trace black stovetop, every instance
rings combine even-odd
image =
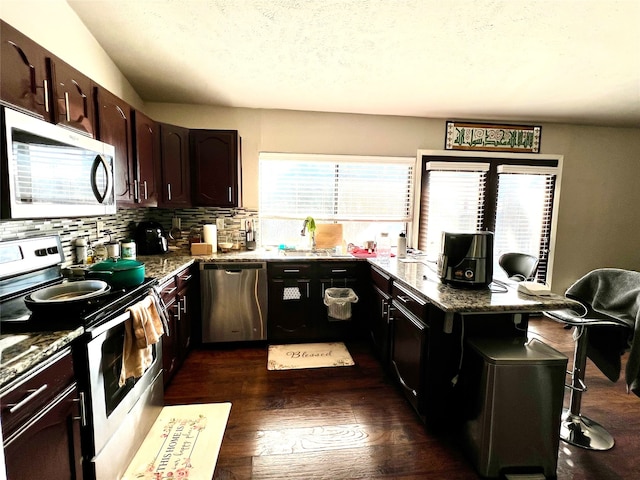
[[[146,292],[158,282],[155,278],[146,278],[143,283],[137,286],[111,290],[105,294],[94,297],[84,302],[75,302],[71,305],[53,305],[37,312],[30,312],[24,300],[24,296],[0,303],[0,319],[3,333],[9,333],[43,331],[51,331],[73,329],[83,326],[86,330],[97,326],[146,296]]]

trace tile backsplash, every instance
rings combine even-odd
[[[133,236],[137,224],[142,221],[149,220],[158,221],[168,233],[172,226],[172,220],[175,216],[180,219],[184,242],[192,226],[200,226],[206,223],[216,223],[216,219],[223,218],[225,222],[225,230],[244,230],[244,220],[251,219],[257,219],[257,211],[238,208],[230,209],[196,207],[185,209],[140,208],[119,208],[115,215],[72,218],[9,220],[0,221],[0,241],[4,241],[30,237],[59,234],[66,259],[65,264],[71,264],[75,262],[75,256],[73,252],[73,241],[79,237],[84,237],[93,245],[99,243],[105,243],[111,240],[120,241]],[[98,221],[104,223],[102,234],[98,237],[97,226]]]

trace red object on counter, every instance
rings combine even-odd
[[[376,251],[370,252],[366,249],[358,247],[354,247],[352,251],[350,253],[354,256],[360,258],[376,258],[377,256]],[[392,253],[391,252],[391,257],[395,257],[396,255]]]

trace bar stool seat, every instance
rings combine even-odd
[[[602,425],[581,414],[581,406],[582,394],[588,390],[584,381],[587,358],[589,328],[596,326],[609,326],[629,329],[628,323],[610,316],[595,311],[587,304],[580,302],[585,310],[579,313],[571,309],[545,312],[544,315],[558,322],[575,327],[573,335],[575,342],[573,365],[571,374],[571,383],[565,386],[570,389],[569,408],[563,409],[561,420],[560,438],[567,443],[586,449],[603,451],[611,449],[616,441]]]

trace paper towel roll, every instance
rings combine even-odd
[[[204,243],[211,244],[212,246],[213,252],[217,252],[217,229],[216,225],[210,224],[205,224],[203,227],[203,237]]]

